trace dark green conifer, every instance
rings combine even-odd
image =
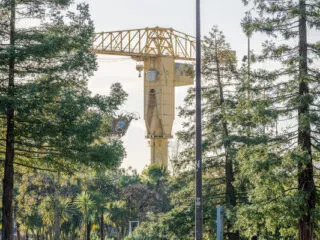
[[[117,165],[123,156],[123,149],[121,144],[98,141],[100,136],[107,133],[103,126],[107,126],[112,114],[124,100],[126,96],[119,84],[113,85],[110,97],[98,96],[92,97],[86,86],[88,78],[96,68],[96,58],[90,51],[92,37],[94,32],[93,24],[90,18],[88,5],[84,4],[78,6],[76,13],[67,12],[73,1],[67,0],[1,0],[0,5],[0,43],[0,115],[6,125],[2,127],[1,150],[1,156],[5,159],[4,168],[2,222],[2,239],[12,240],[13,232],[12,206],[14,179],[14,165],[42,168],[59,168],[63,170],[71,166],[71,160],[89,164],[106,164],[110,166]]]
[[[314,239],[315,215],[317,198],[314,175],[314,165],[315,154],[319,149],[319,137],[318,133],[319,121],[318,106],[319,70],[315,62],[320,56],[319,45],[316,39],[312,39],[310,33],[319,31],[320,24],[319,19],[319,0],[292,0],[288,1],[244,0],[243,2],[253,8],[252,13],[254,18],[244,21],[244,29],[264,33],[270,38],[263,45],[263,53],[260,59],[266,63],[278,62],[276,67],[267,73],[271,82],[269,86],[273,92],[273,105],[282,120],[286,120],[288,127],[279,133],[281,140],[277,146],[270,147],[263,159],[268,156],[275,161],[283,163],[290,153],[291,165],[295,163],[296,167],[290,177],[296,176],[295,183],[290,183],[297,187],[297,194],[294,193],[294,188],[284,187],[283,191],[288,192],[282,196],[287,196],[289,191],[295,201],[299,203],[296,209],[299,216],[296,223],[300,240],[307,240]],[[278,154],[276,158],[273,153]],[[290,171],[287,167],[286,171]]]

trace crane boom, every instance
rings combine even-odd
[[[176,60],[180,60],[195,61],[195,53],[196,49],[195,44],[195,38],[186,34],[175,30],[171,28],[162,28],[156,27],[154,28],[149,28],[129,30],[96,33],[94,37],[92,49],[93,53],[102,54],[115,55],[130,56],[137,59],[143,59],[147,57],[157,57],[168,56],[172,57]]]

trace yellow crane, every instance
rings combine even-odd
[[[192,65],[179,62],[179,60],[186,61],[195,61],[196,43],[194,37],[175,30],[171,28],[163,28],[157,27],[153,28],[149,28],[119,31],[95,33],[92,49],[94,53],[123,56],[129,56],[137,61],[137,69],[139,73],[143,72],[144,84],[144,116],[147,132],[146,138],[150,139],[151,155],[151,164],[157,164],[168,165],[168,139],[172,138],[172,128],[175,115],[175,87],[179,86],[192,85],[194,81],[193,70]]]

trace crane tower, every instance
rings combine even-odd
[[[179,61],[195,61],[196,42],[194,37],[188,35],[177,31],[171,28],[162,28],[156,27],[150,28],[96,33],[93,42],[92,49],[94,53],[112,55],[129,56],[137,61],[137,69],[139,73],[143,72],[144,86],[144,117],[147,133],[146,138],[150,139],[151,155],[151,164],[157,164],[168,165],[168,139],[172,138],[172,128],[175,115],[175,87],[188,85],[192,85],[194,81],[193,70],[192,65],[179,62]]]

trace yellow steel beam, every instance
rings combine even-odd
[[[191,36],[175,30],[171,28],[162,28],[156,27],[154,28],[149,28],[129,30],[96,33],[93,42],[92,51],[98,54],[120,55],[125,56],[130,56],[135,58],[154,57],[170,56],[177,60],[182,60],[195,61],[195,38]]]

